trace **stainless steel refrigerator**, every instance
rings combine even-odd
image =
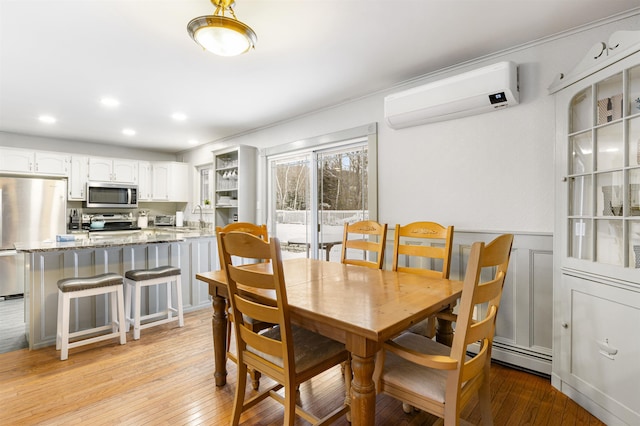
[[[14,247],[14,242],[24,242],[41,241],[49,239],[55,240],[57,234],[64,234],[66,230],[66,197],[67,181],[62,179],[48,179],[20,177],[0,177],[0,297],[24,294],[22,271],[17,271],[17,253]]]

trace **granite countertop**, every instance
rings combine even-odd
[[[26,253],[67,250],[85,249],[99,247],[109,247],[133,245],[156,244],[178,242],[193,238],[212,237],[216,234],[208,230],[181,229],[177,228],[167,229],[160,229],[146,229],[138,231],[129,231],[120,233],[110,232],[109,233],[91,232],[67,234],[73,236],[74,241],[56,241],[50,240],[30,242],[17,242],[14,244],[17,251]]]

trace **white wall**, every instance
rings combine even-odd
[[[379,221],[393,224],[425,219],[455,225],[457,230],[478,230],[553,233],[553,216],[555,117],[553,97],[548,95],[547,89],[558,73],[570,71],[596,42],[607,41],[613,32],[620,30],[637,30],[640,26],[640,15],[599,22],[568,33],[507,51],[422,77],[378,93],[248,134],[203,146],[183,153],[183,160],[195,165],[210,161],[212,150],[235,144],[245,144],[264,148],[355,127],[378,121],[378,155]],[[385,125],[383,115],[383,99],[386,94],[500,61],[509,60],[519,63],[521,103],[511,108],[470,117],[393,131]]]

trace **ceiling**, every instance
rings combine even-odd
[[[255,50],[238,57],[218,57],[199,48],[187,35],[186,25],[192,18],[213,13],[214,8],[208,0],[0,0],[0,131],[125,146],[172,153],[265,126],[390,87],[403,81],[639,7],[640,0],[302,0],[236,0],[236,17],[254,29],[259,38]],[[118,108],[105,108],[99,100],[106,95],[120,100]],[[37,120],[42,113],[56,117],[56,124],[46,124]],[[176,111],[187,115],[182,122],[171,118]],[[135,136],[122,135],[123,128],[135,129]]]

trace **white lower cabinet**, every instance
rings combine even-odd
[[[635,288],[622,284],[606,283],[564,273],[562,277],[561,311],[557,312],[561,336],[561,390],[573,399],[587,405],[588,410],[610,425],[640,425],[640,363],[640,334],[637,329],[640,324],[640,288]]]

